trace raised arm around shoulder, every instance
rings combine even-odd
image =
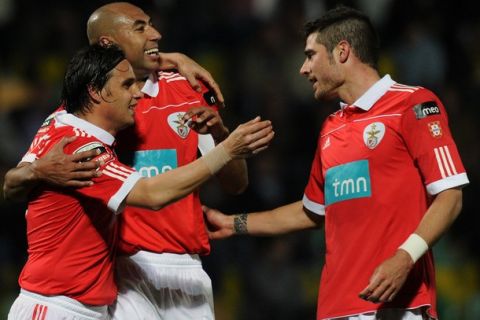
[[[62,187],[81,187],[93,184],[90,179],[100,174],[96,169],[101,165],[97,161],[88,161],[97,155],[98,151],[94,150],[86,151],[72,155],[65,154],[63,150],[65,145],[75,140],[75,137],[65,137],[52,148],[45,156],[30,163],[26,162],[22,162],[15,168],[10,169],[6,174],[3,189],[5,198],[14,201],[25,201],[32,189],[41,183],[45,183]]]
[[[11,169],[7,172],[5,176],[3,188],[4,198],[8,200],[15,201],[25,201],[31,191],[39,182],[39,181],[32,169],[32,164],[23,162],[16,167]]]
[[[210,88],[214,90],[215,94],[218,99],[220,107],[224,105],[224,98],[219,86],[208,71],[193,60],[187,56],[181,53],[173,52],[175,53],[160,53],[161,70],[175,69],[188,80],[191,86],[197,91],[201,91],[201,86],[198,80],[205,82]]]

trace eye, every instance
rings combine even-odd
[[[143,33],[145,31],[145,27],[146,26],[143,25],[139,26],[136,28],[135,29],[136,33],[137,32]]]

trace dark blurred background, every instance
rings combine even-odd
[[[202,190],[204,203],[231,213],[267,209],[301,199],[307,180],[320,126],[324,118],[338,107],[337,103],[327,104],[314,101],[310,84],[298,74],[303,58],[304,41],[301,32],[304,21],[317,17],[340,2],[324,0],[229,0],[195,1],[156,0],[152,1],[131,1],[149,13],[163,37],[160,44],[162,51],[179,51],[187,54],[211,71],[222,89],[228,107],[221,112],[230,128],[257,115],[273,120],[276,136],[269,150],[249,160],[250,185],[244,196],[228,197],[210,183]],[[480,15],[469,1],[399,0],[359,0],[342,2],[367,12],[380,32],[382,47],[380,67],[382,75],[389,72],[396,81],[430,88],[443,100],[449,114],[450,125],[472,183],[464,191],[464,205],[462,214],[449,231],[435,247],[440,318],[456,320],[480,319],[480,231],[480,207],[478,203],[480,166],[480,140],[478,95],[480,89]],[[0,167],[2,183],[5,172],[19,161],[43,119],[57,107],[65,65],[74,52],[86,44],[86,20],[91,12],[107,1],[52,1],[0,0]],[[314,319],[318,285],[324,250],[322,231],[309,231],[276,238],[236,238],[212,243],[212,254],[204,259],[205,267],[213,279],[217,320],[262,319]],[[1,196],[0,207],[3,221],[0,225],[0,318],[5,320],[10,305],[18,294],[17,278],[26,257],[24,204],[8,203]]]

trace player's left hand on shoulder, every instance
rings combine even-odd
[[[367,301],[375,303],[380,303],[389,302],[393,300],[404,284],[409,273],[413,266],[413,262],[408,254],[402,250],[398,250],[395,255],[381,263],[374,271],[370,279],[370,281],[367,287],[359,293],[359,297]]]

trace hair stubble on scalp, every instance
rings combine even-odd
[[[125,10],[130,9],[135,6],[127,2],[113,2],[100,7],[93,12],[90,16],[87,22],[87,36],[90,44],[98,43],[101,37],[108,35],[113,35],[115,31],[115,26],[118,19],[124,15]]]
[[[306,38],[312,33],[319,32],[316,41],[326,47],[328,52],[332,52],[336,45],[343,40],[347,41],[351,46],[355,54],[362,62],[367,64],[374,68],[377,67],[379,47],[379,39],[375,29],[367,16],[361,12],[352,8],[344,6],[339,6],[329,11],[319,19],[305,23],[304,32]]]

